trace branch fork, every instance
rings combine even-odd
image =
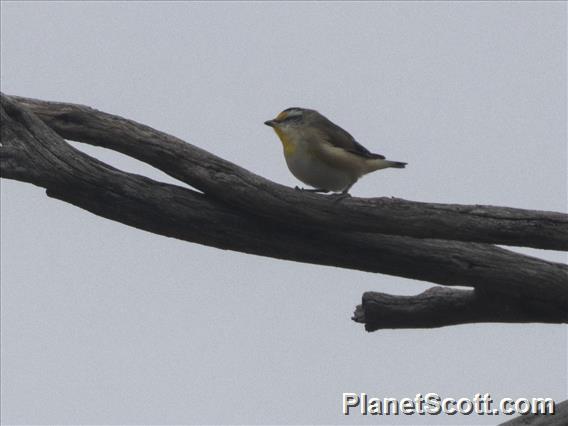
[[[2,141],[0,148],[0,171],[3,178],[19,180],[45,188],[48,196],[64,201],[103,217],[158,234],[219,248],[302,262],[328,265],[427,281],[440,285],[416,296],[397,296],[367,292],[355,312],[354,320],[363,323],[368,331],[384,328],[424,328],[475,322],[529,322],[568,323],[568,269],[565,265],[519,254],[495,245],[522,246],[553,250],[568,250],[568,214],[490,206],[423,203],[385,197],[368,199],[350,197],[337,202],[325,196],[298,191],[272,182],[190,144],[144,125],[84,106],[1,95]],[[112,149],[147,163],[198,190],[157,182],[151,179],[118,170],[73,148],[65,139]],[[448,288],[453,286],[467,286],[472,290]]]

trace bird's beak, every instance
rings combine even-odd
[[[271,127],[276,127],[278,123],[277,121],[273,120],[267,120],[269,121],[265,121],[264,124]]]

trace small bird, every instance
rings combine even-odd
[[[388,160],[382,155],[372,153],[358,142],[346,131],[315,110],[295,107],[283,110],[275,119],[267,120],[264,124],[273,128],[278,136],[282,143],[286,162],[289,169],[296,178],[315,189],[303,189],[304,191],[321,192],[334,192],[346,195],[351,188],[363,175],[378,170],[388,168],[404,168],[408,163]]]

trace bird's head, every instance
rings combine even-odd
[[[316,111],[302,108],[295,107],[291,108],[288,108],[278,114],[274,119],[266,121],[264,124],[273,128],[283,145],[285,155],[288,156],[294,154],[297,146],[304,137],[305,131],[309,129],[310,115]]]
[[[297,129],[306,126],[310,121],[310,119],[313,115],[318,113],[314,110],[296,107],[288,108],[279,113],[274,119],[264,122],[265,125],[272,127],[277,130],[287,131],[285,130],[295,128]]]

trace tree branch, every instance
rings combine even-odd
[[[365,330],[372,331],[388,328],[430,328],[469,323],[490,322],[521,323],[537,322],[544,323],[556,323],[558,319],[558,314],[552,313],[545,305],[542,310],[532,309],[526,309],[522,299],[509,297],[505,295],[488,294],[477,290],[462,290],[443,287],[433,287],[418,295],[412,296],[397,296],[376,292],[367,292],[363,294],[362,304],[357,306],[352,320],[365,324]],[[563,322],[568,322],[568,313],[566,313]]]
[[[63,103],[50,102],[12,96],[15,101],[31,110],[63,138],[112,149],[147,163],[219,200],[249,213],[275,221],[301,223],[313,228],[368,232],[415,237],[478,242],[568,251],[568,215],[560,213],[491,206],[423,203],[385,197],[368,199],[351,198],[335,204],[326,196],[302,193],[274,183],[179,139],[130,120],[101,112],[85,106]]]
[[[531,314],[535,321],[543,321],[542,310],[550,311],[544,322],[566,322],[568,306],[567,266],[522,255],[490,245],[355,232],[330,231],[326,229],[300,227],[294,222],[283,224],[230,207],[216,198],[174,185],[160,183],[144,177],[119,171],[73,148],[32,113],[7,97],[2,96],[2,146],[0,150],[0,170],[3,177],[27,182],[46,188],[49,196],[65,201],[104,217],[158,234],[216,247],[283,259],[383,273],[452,286],[472,286],[484,292],[509,298],[518,309],[521,320]]]

